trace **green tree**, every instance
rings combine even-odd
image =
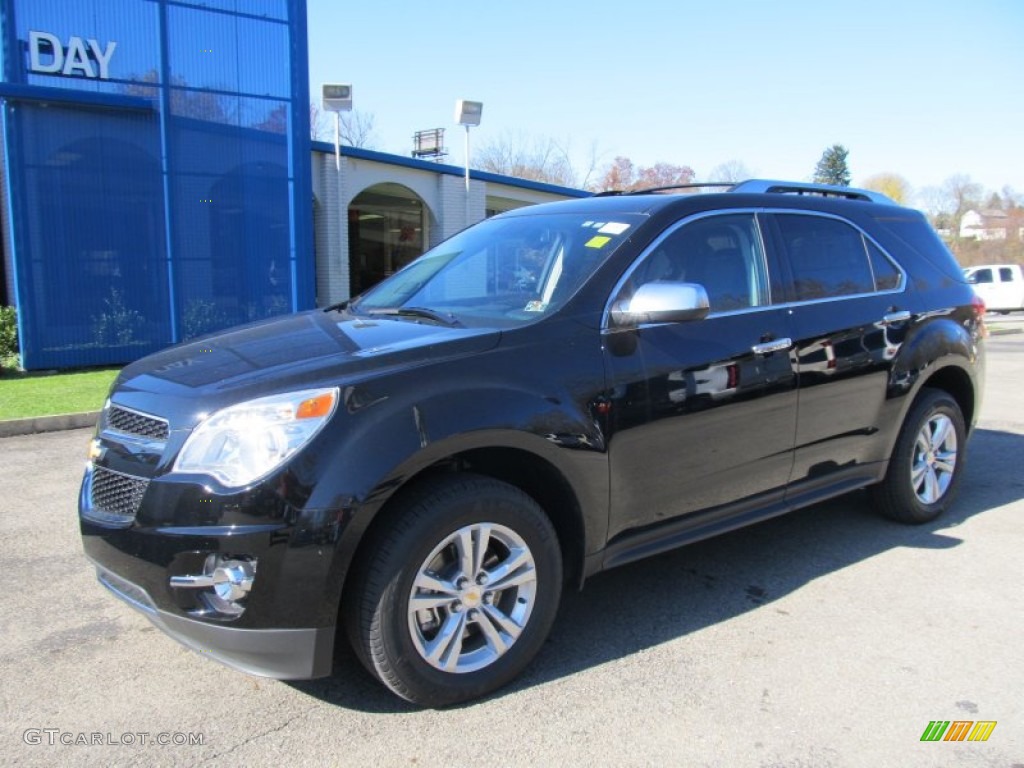
[[[841,186],[849,186],[851,177],[847,162],[848,150],[840,144],[835,144],[824,151],[816,167],[813,180],[817,183]]]

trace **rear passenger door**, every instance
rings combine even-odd
[[[885,459],[884,447],[875,435],[881,427],[891,366],[911,319],[906,293],[906,278],[901,268],[870,237],[845,219],[826,214],[803,212],[776,212],[769,216],[775,246],[781,250],[793,330],[799,394],[794,461],[790,494],[863,477],[875,471],[869,464]]]

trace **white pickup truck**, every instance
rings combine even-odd
[[[976,292],[983,300],[988,311],[1006,313],[1017,310],[1024,310],[1024,269],[1019,265],[994,264],[968,267],[964,269],[964,274],[969,283],[973,285]]]

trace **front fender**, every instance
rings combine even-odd
[[[549,366],[548,376],[531,376],[524,366],[516,364],[516,348],[445,364],[443,372],[430,366],[352,385],[343,392],[343,409],[331,425],[323,458],[324,473],[309,508],[345,509],[346,523],[336,543],[330,581],[340,598],[348,567],[373,520],[401,488],[425,471],[462,454],[483,449],[510,449],[545,464],[564,479],[582,514],[584,556],[603,547],[608,525],[609,472],[603,429],[593,409],[604,382],[599,346],[589,352],[585,345],[553,346],[542,356],[532,347],[531,366]]]

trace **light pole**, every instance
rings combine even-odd
[[[482,102],[459,99],[456,103],[455,112],[455,121],[465,127],[465,201],[466,205],[465,224],[469,224],[470,163],[470,126],[479,126],[482,114]]]
[[[340,112],[352,111],[352,84],[323,84],[322,89],[322,106],[325,111],[333,112],[335,116],[335,148],[336,170],[340,172]]]
[[[344,204],[342,182],[340,170],[340,113],[352,111],[353,96],[351,83],[344,84],[322,84],[322,108],[335,114],[335,162],[336,168],[335,181],[336,205],[340,213],[344,214],[345,209]],[[346,298],[350,297],[351,274],[349,265],[344,265],[343,273],[347,284],[340,295]],[[339,249],[343,252],[344,247],[339,243]],[[346,218],[342,216],[340,221],[345,222]]]

